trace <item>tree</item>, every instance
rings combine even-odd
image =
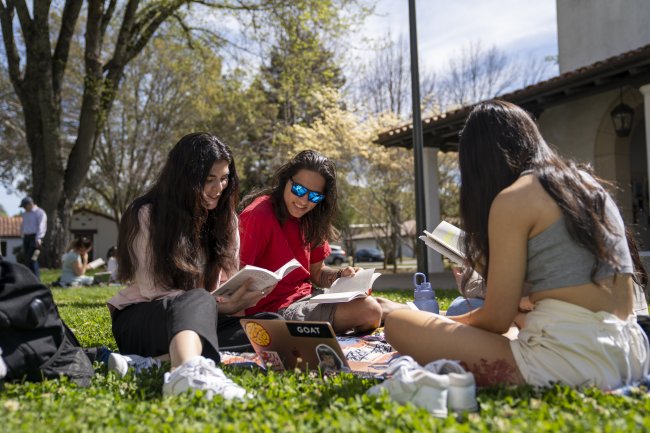
[[[473,42],[468,45],[464,46],[460,55],[450,59],[447,72],[443,81],[443,85],[446,103],[455,106],[463,106],[493,97],[503,92],[507,87],[511,85],[516,75],[516,71],[505,53],[494,46],[485,51],[480,42]]]
[[[6,69],[0,65],[0,136],[2,140],[2,157],[0,157],[0,181],[6,185],[12,185],[16,179],[20,178],[20,173],[26,173],[29,169],[29,150],[24,146],[25,132],[20,111],[20,104],[13,90],[11,83],[6,77]]]
[[[334,54],[325,48],[317,33],[308,28],[302,26],[299,17],[283,19],[283,25],[279,36],[277,45],[271,49],[269,65],[262,67],[262,74],[268,95],[269,101],[277,105],[278,109],[277,119],[286,125],[303,124],[310,124],[318,115],[318,106],[311,96],[325,88],[339,89],[345,82],[340,69],[333,59]]]
[[[212,50],[196,42],[193,48],[189,48],[173,29],[164,28],[143,51],[144,55],[133,60],[125,69],[122,89],[116,96],[112,109],[99,137],[85,191],[80,195],[86,207],[98,207],[110,214],[118,224],[124,211],[131,201],[141,194],[152,184],[164,161],[167,152],[182,135],[195,130],[208,110],[212,113],[223,90],[221,83],[221,62]]]
[[[365,64],[361,66],[359,77],[351,86],[351,91],[358,106],[365,106],[368,111],[374,114],[391,113],[400,118],[405,118],[409,116],[412,110],[411,99],[411,78],[408,41],[402,34],[395,42],[389,32],[381,39],[373,57]],[[432,111],[437,107],[439,99],[435,73],[423,72],[421,82],[422,107],[423,111]]]
[[[458,162],[458,154],[455,152],[438,152],[438,165],[439,187],[440,209],[441,219],[448,221],[459,226],[460,176]]]
[[[34,1],[30,8],[25,0],[0,0],[0,17],[8,74],[21,106],[24,122],[25,140],[30,151],[32,195],[48,214],[48,232],[43,257],[49,266],[55,265],[68,240],[72,207],[85,181],[99,137],[113,105],[128,64],[139,55],[162,24],[173,18],[189,36],[196,30],[186,22],[187,14],[182,8],[195,3],[212,7],[214,11],[228,11],[232,13],[278,15],[295,3],[278,0],[240,0],[235,3],[224,0],[162,0],[142,2],[138,0],[62,0],[53,2],[45,0]],[[80,31],[82,8],[85,12],[83,36],[83,87],[79,98],[76,102],[79,110],[74,134],[65,134],[62,119],[65,111],[63,93],[75,32]],[[326,5],[314,0],[299,1],[301,7],[312,11],[330,10],[350,1],[329,1]],[[52,5],[61,7],[60,15],[52,11]],[[116,29],[115,36],[107,30]]]

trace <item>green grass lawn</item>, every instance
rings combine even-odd
[[[264,373],[227,367],[223,369],[240,384],[257,395],[248,401],[225,402],[219,396],[208,402],[196,394],[164,399],[161,394],[163,371],[155,371],[135,377],[118,378],[97,364],[95,377],[89,389],[79,388],[65,380],[52,380],[41,383],[7,384],[0,393],[0,432],[189,432],[221,431],[226,432],[413,432],[497,432],[581,432],[650,431],[650,400],[646,394],[624,397],[609,395],[591,388],[580,392],[559,386],[541,391],[526,387],[501,387],[478,390],[481,413],[438,419],[411,405],[401,406],[392,402],[385,396],[374,398],[365,395],[365,391],[376,382],[347,374],[330,377],[293,372]],[[114,287],[54,289],[54,295],[62,316],[85,346],[105,345],[115,349],[105,302],[118,288]],[[395,291],[381,294],[396,300],[408,300],[410,293]],[[442,309],[453,297],[453,293],[439,293]],[[43,281],[53,281],[59,273],[44,271]]]

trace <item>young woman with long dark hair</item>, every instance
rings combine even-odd
[[[358,268],[348,267],[337,270],[324,265],[323,261],[332,251],[327,241],[335,236],[332,220],[337,208],[336,170],[333,162],[323,155],[313,150],[307,150],[299,153],[275,172],[269,188],[252,194],[244,199],[245,208],[240,215],[241,265],[253,265],[272,270],[277,269],[293,258],[297,259],[303,266],[288,274],[276,287],[273,292],[264,298],[254,307],[247,310],[248,314],[261,311],[279,312],[287,320],[313,320],[330,322],[337,333],[349,330],[364,331],[376,328],[380,323],[383,309],[402,306],[383,299],[371,296],[339,304],[325,304],[309,303],[308,298],[312,295],[313,283],[321,288],[329,288],[337,278],[353,276]]]
[[[234,314],[257,303],[262,294],[257,291],[249,291],[245,285],[229,298],[215,299],[211,293],[237,269],[239,264],[236,208],[238,192],[238,178],[233,157],[229,148],[216,137],[206,133],[195,133],[184,136],[172,149],[157,181],[147,193],[135,200],[127,209],[120,224],[117,252],[119,279],[128,285],[108,302],[112,314],[113,332],[120,351],[145,357],[152,357],[169,354],[172,371],[165,375],[163,394],[177,394],[188,389],[205,389],[208,396],[219,394],[227,398],[242,398],[246,392],[225,376],[214,364],[219,362],[217,331],[222,318],[216,314]]]
[[[531,117],[519,107],[503,101],[489,101],[477,105],[470,114],[461,135],[459,154],[461,178],[460,207],[468,269],[477,269],[488,281],[484,306],[466,314],[448,318],[421,312],[397,311],[387,316],[385,330],[388,341],[400,352],[412,356],[422,364],[441,358],[458,359],[475,375],[478,384],[521,383],[543,386],[558,382],[576,386],[589,385],[610,389],[627,384],[649,373],[649,342],[633,314],[633,285],[639,269],[635,269],[621,216],[613,200],[601,182],[588,170],[562,158],[547,145]],[[518,314],[519,301],[527,294],[535,309],[526,315],[517,339],[510,340],[502,336]],[[524,280],[531,286],[524,294]]]

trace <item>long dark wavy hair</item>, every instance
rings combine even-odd
[[[520,107],[504,101],[494,100],[477,104],[470,114],[461,133],[459,149],[459,161],[461,177],[460,206],[462,225],[465,232],[464,245],[468,260],[468,270],[480,263],[484,265],[486,282],[490,255],[488,237],[488,217],[491,205],[497,194],[510,185],[525,171],[531,171],[537,178],[546,192],[555,200],[564,215],[567,228],[573,240],[591,252],[597,258],[591,272],[592,283],[599,267],[609,263],[617,272],[621,267],[620,258],[616,257],[612,248],[612,226],[605,215],[605,202],[608,196],[604,181],[596,177],[589,168],[561,158],[543,139],[533,119]],[[596,182],[587,182],[580,171],[588,172]],[[631,236],[627,236],[632,251],[636,246]],[[469,272],[465,272],[464,284],[469,279]],[[641,268],[636,270],[637,274],[646,272]]]
[[[337,211],[336,167],[332,161],[315,150],[306,150],[299,153],[276,170],[271,180],[271,187],[255,191],[245,197],[242,201],[242,208],[246,207],[256,198],[263,195],[270,195],[274,211],[278,220],[283,224],[290,216],[284,200],[284,194],[285,186],[296,173],[303,169],[319,173],[325,180],[324,200],[319,203],[310,211],[300,218],[300,226],[302,235],[305,242],[314,247],[326,241],[337,237],[336,229],[332,225],[333,218]]]
[[[235,235],[237,231],[236,207],[238,199],[239,182],[233,157],[229,148],[216,137],[207,133],[193,133],[185,136],[173,147],[158,179],[149,191],[132,202],[127,209],[120,223],[117,252],[119,279],[123,281],[132,281],[138,268],[147,264],[138,263],[134,253],[134,244],[140,228],[139,216],[144,205],[149,208],[149,243],[147,250],[150,255],[152,270],[156,285],[165,290],[188,290],[198,287],[202,279],[207,290],[216,285],[220,269],[229,272],[238,269],[238,261]],[[229,170],[228,185],[222,192],[216,208],[211,210],[206,209],[203,194],[204,185],[214,163],[220,161],[227,161]]]

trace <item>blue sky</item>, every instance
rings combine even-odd
[[[484,49],[494,45],[511,56],[522,60],[529,57],[543,57],[558,54],[555,0],[418,0],[416,4],[420,70],[443,71],[450,58],[455,56],[469,43],[480,41]],[[388,30],[395,39],[401,34],[408,38],[408,0],[379,0],[377,4],[376,15],[369,18],[359,34],[364,38],[373,39],[381,38]],[[0,202],[9,215],[18,214],[21,195],[10,194],[0,185]],[[359,42],[359,56],[368,55],[362,48],[366,44]]]

